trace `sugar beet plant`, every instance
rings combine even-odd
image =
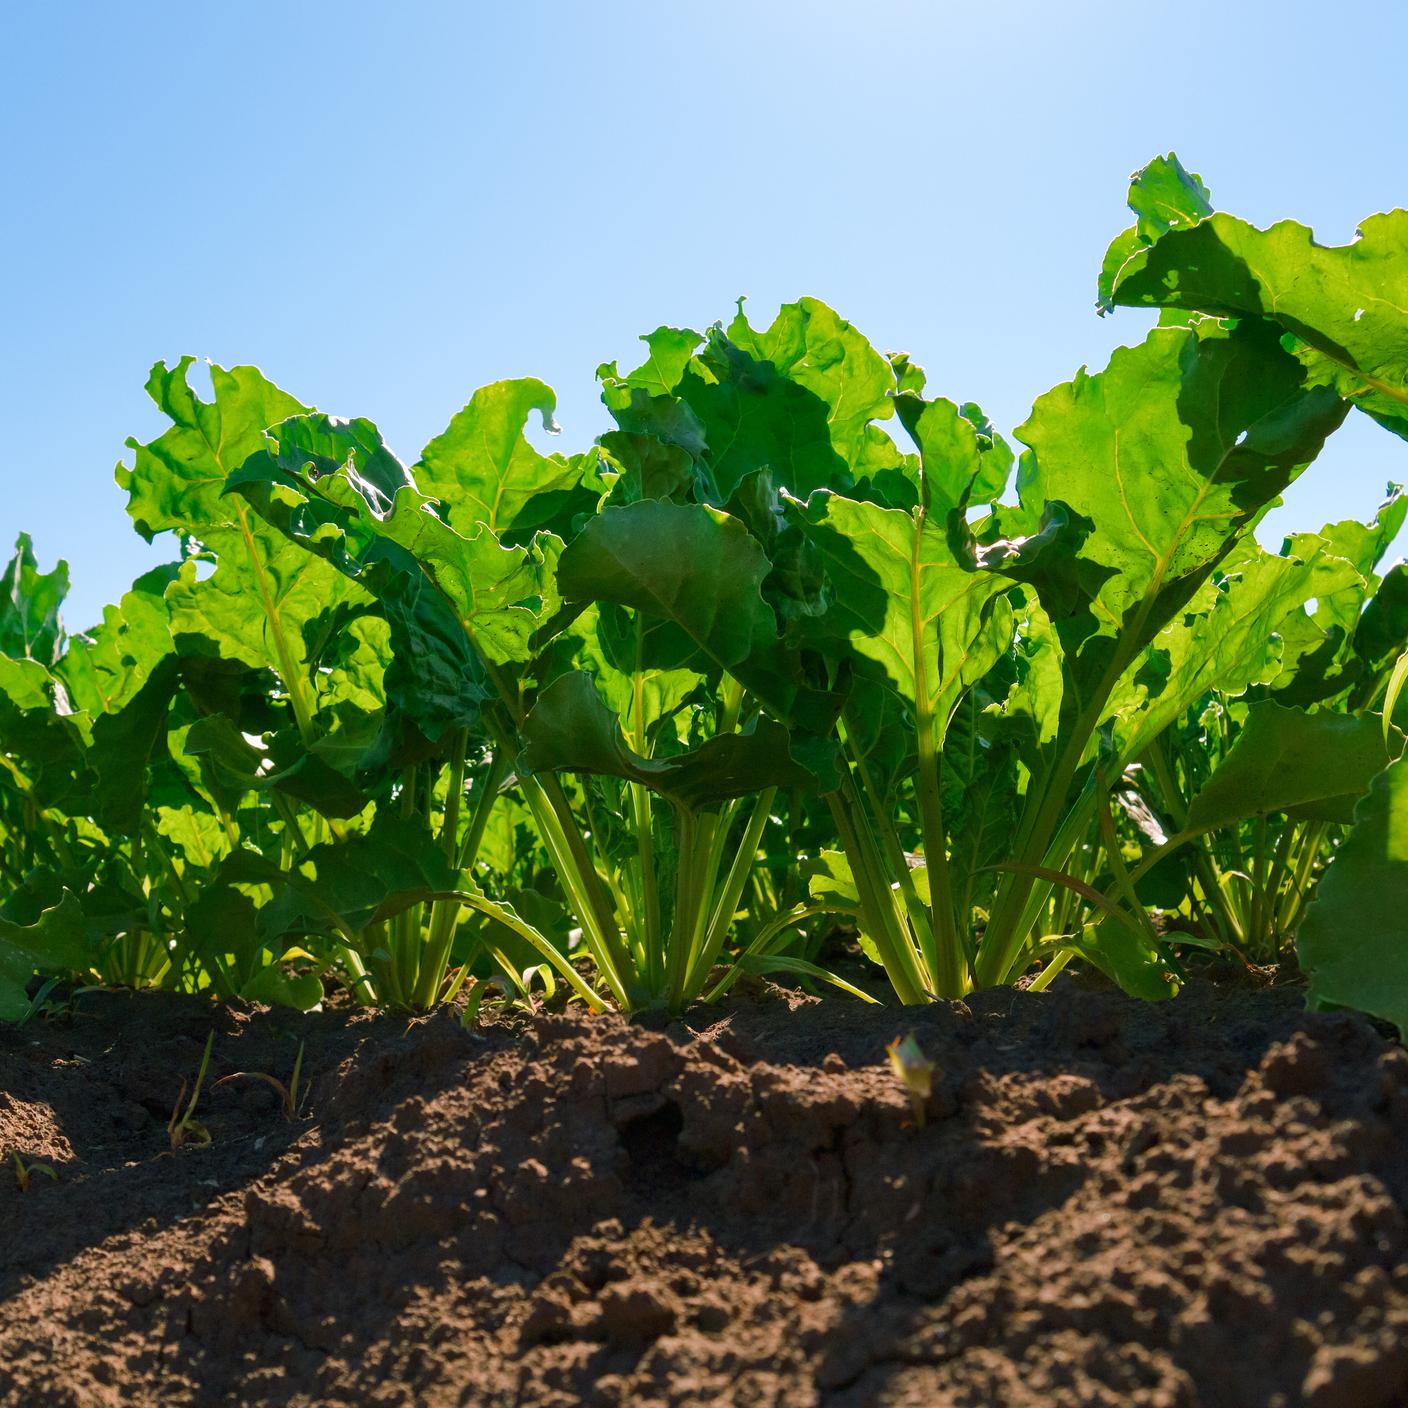
[[[531,416],[552,424],[552,391],[529,378],[483,388],[408,466],[369,423],[310,411],[250,368],[213,369],[210,400],[191,388],[189,360],[153,371],[148,389],[172,425],[117,472],[138,532],[175,535],[180,561],[145,576],[95,630],[67,638],[58,620],[66,574],[41,572],[22,538],[0,613],[0,1016],[23,1017],[34,972],[309,1006],[336,980],[365,1002],[424,1009],[471,982],[573,995],[592,1006],[678,1008],[726,992],[742,973],[783,971],[848,988],[822,941],[831,929],[852,933],[904,1003],[952,997],[1029,973],[1039,987],[1076,958],[1149,998],[1177,991],[1180,942],[1271,956],[1305,926],[1338,963],[1355,937],[1332,941],[1335,885],[1307,911],[1318,878],[1369,792],[1342,865],[1367,864],[1358,836],[1393,801],[1402,735],[1392,722],[1408,628],[1402,568],[1377,573],[1406,509],[1395,490],[1372,524],[1341,523],[1266,552],[1251,533],[1355,405],[1398,435],[1408,434],[1408,214],[1374,217],[1355,245],[1326,250],[1293,224],[1262,231],[1212,212],[1203,186],[1170,156],[1138,173],[1130,193],[1138,223],[1112,245],[1099,280],[1100,303],[1161,309],[1147,338],[1040,398],[1010,447],[976,405],[935,398],[908,357],[881,355],[823,303],[803,299],[757,330],[742,313],[705,333],[659,328],[640,368],[598,371],[613,428],[582,454],[541,454],[525,435]],[[1316,988],[1322,1000],[1375,1007],[1351,978]]]

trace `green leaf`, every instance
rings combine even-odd
[[[1188,172],[1173,152],[1157,158],[1133,176],[1128,200],[1129,208],[1138,216],[1136,228],[1141,240],[1151,243],[1172,229],[1190,226],[1212,214],[1209,191],[1197,174]]]
[[[1370,675],[1380,675],[1391,669],[1398,656],[1408,644],[1408,564],[1398,563],[1388,571],[1373,598],[1367,603],[1354,632],[1351,650]]]
[[[89,961],[84,942],[84,923],[82,909],[76,896],[66,890],[60,903],[43,911],[34,923],[25,925],[0,917],[0,1021],[19,1021],[29,1009],[26,986],[34,971],[62,974],[84,970]]]
[[[303,730],[310,738],[314,732],[307,640],[321,617],[351,599],[363,599],[360,589],[324,562],[294,546],[257,518],[245,498],[225,492],[230,476],[252,456],[263,453],[266,428],[305,409],[251,367],[210,368],[215,399],[207,403],[195,395],[186,381],[193,359],[187,357],[170,370],[160,363],[153,371],[147,390],[174,425],[150,444],[128,441],[136,456],[131,470],[118,466],[118,482],[129,491],[129,513],[145,538],[168,529],[198,540],[216,559],[215,573],[201,580],[195,560],[187,562],[166,595],[172,630],[184,653],[211,655],[277,671]]]
[[[20,533],[17,540],[15,554],[0,576],[0,654],[9,658],[34,660],[47,667],[55,663],[63,649],[63,629],[58,609],[68,593],[68,564],[60,561],[51,573],[39,573],[29,534]]]
[[[93,732],[88,714],[60,713],[52,674],[36,661],[0,658],[0,748],[20,768],[28,781],[34,803],[41,807],[82,809],[86,804],[86,756]],[[9,787],[9,773],[0,769],[0,776]]]
[[[1197,175],[1187,172],[1175,154],[1170,153],[1165,157],[1157,158],[1133,176],[1129,194],[1129,207],[1138,217],[1136,225],[1117,238],[1106,255],[1099,282],[1098,307],[1103,314],[1113,309],[1113,288],[1120,271],[1132,256],[1172,229],[1186,228],[1211,214],[1210,193]]]
[[[1125,674],[1111,699],[1108,711],[1117,718],[1116,739],[1122,764],[1133,760],[1148,744],[1207,692],[1216,689],[1227,695],[1239,695],[1250,686],[1275,681],[1284,670],[1282,631],[1317,590],[1331,594],[1363,581],[1346,560],[1317,555],[1309,560],[1268,554],[1252,544],[1224,563],[1225,573],[1201,586],[1184,612],[1160,632],[1143,658]]]
[[[912,719],[912,702],[903,701],[885,682],[861,672],[850,679],[843,712],[847,751],[864,770],[871,785],[880,797],[893,798],[903,786],[913,780],[916,768],[917,741]]]
[[[608,602],[630,607],[679,628],[714,665],[733,674],[776,712],[787,716],[805,693],[780,645],[775,615],[760,591],[771,567],[761,547],[739,520],[704,506],[653,500],[603,510],[560,555],[556,585],[568,602]]]
[[[330,933],[343,928],[355,933],[392,916],[418,902],[474,886],[446,858],[422,818],[403,818],[382,810],[366,831],[313,847],[293,871],[284,871],[251,851],[235,851],[224,861],[220,872],[223,884],[269,884],[283,891],[259,911],[257,929],[261,943],[278,948],[289,935],[305,932]]]
[[[819,868],[808,879],[808,895],[820,905],[834,905],[840,910],[859,914],[861,908],[858,888],[850,862],[844,851],[823,848],[818,858]],[[873,938],[863,928],[857,931],[857,942],[865,956],[874,964],[883,967],[883,960]]]
[[[1263,230],[1232,216],[1217,213],[1188,229],[1172,229],[1130,257],[1113,282],[1114,303],[1197,311],[1223,317],[1273,319],[1303,344],[1311,374],[1402,435],[1408,434],[1408,211],[1397,210],[1365,219],[1354,242],[1341,247],[1318,244],[1308,227],[1286,220]]]
[[[766,332],[751,328],[741,309],[726,330],[713,328],[706,344],[671,389],[696,415],[708,445],[708,460],[720,500],[727,500],[747,474],[769,467],[777,484],[800,498],[821,487],[850,489],[859,477],[899,464],[900,456],[892,441],[872,422],[890,418],[896,381],[891,365],[847,322],[819,300],[804,299],[782,307]]]
[[[217,544],[218,562],[214,573],[201,579],[196,560],[187,560],[166,593],[171,631],[185,655],[209,655],[275,671],[288,687],[306,690],[311,668],[308,639],[317,632],[320,619],[345,603],[366,602],[366,595],[360,588],[314,556],[287,541],[263,523],[254,523],[237,539],[221,537]]]
[[[540,676],[547,682],[574,666],[593,675],[602,698],[619,716],[637,752],[647,751],[647,742],[658,724],[676,711],[702,684],[706,676],[680,663],[692,659],[704,666],[692,642],[672,625],[609,604],[603,607],[588,606],[552,644],[553,662]]]
[[[1408,940],[1403,919],[1408,912],[1408,759],[1398,759],[1379,774],[1356,809],[1354,829],[1336,853],[1322,879],[1296,936],[1299,963],[1310,979],[1309,1002],[1318,1007],[1344,1006],[1367,1012],[1394,1024],[1402,1037],[1408,1036]]]
[[[937,516],[967,505],[995,502],[1009,479],[1014,460],[1012,451],[974,406],[959,407],[943,398],[927,402],[911,391],[895,398],[898,417],[920,450],[925,505]]]
[[[314,973],[290,973],[282,963],[274,962],[258,970],[249,980],[242,984],[236,995],[244,1000],[274,1006],[284,1006],[305,1012],[313,1010],[324,1000],[323,981]]]
[[[186,914],[187,941],[215,977],[224,997],[311,1010],[324,998],[321,980],[314,974],[291,975],[279,960],[278,950],[267,947],[260,926],[260,910],[248,895],[222,882],[206,886]]]
[[[164,756],[168,712],[179,683],[178,663],[173,655],[161,659],[137,692],[116,712],[102,715],[94,720],[87,762],[96,779],[87,810],[104,830],[132,837],[140,832],[147,800],[148,768],[157,756]]]
[[[788,498],[774,485],[771,471],[766,468],[745,476],[725,506],[727,513],[745,523],[763,549],[772,567],[762,585],[762,594],[783,623],[824,615],[832,596],[820,554],[787,510]],[[906,501],[911,505],[918,496],[911,494]]]
[[[1365,602],[1377,585],[1375,570],[1402,528],[1408,513],[1408,499],[1397,485],[1390,484],[1386,500],[1368,523],[1350,519],[1326,525],[1316,533],[1295,534],[1284,540],[1282,555],[1313,559],[1339,559],[1350,563],[1362,580],[1318,588],[1313,594],[1317,600],[1314,619],[1324,630],[1336,625],[1352,632]]]
[[[607,456],[608,467],[618,470],[618,476],[611,488],[610,502],[619,506],[645,499],[670,499],[684,497],[696,485],[695,458],[683,447],[663,441],[648,434],[618,430],[601,435],[598,443]]]
[[[574,515],[593,510],[604,487],[595,473],[597,455],[593,452],[571,457],[542,455],[525,439],[524,428],[531,412],[538,412],[546,429],[556,434],[554,392],[542,382],[527,378],[499,382],[475,392],[467,406],[453,418],[447,430],[428,443],[410,474],[419,492],[444,501],[450,526],[467,539],[481,523],[501,539],[510,534],[519,542],[541,527],[566,532]]]
[[[652,396],[667,395],[675,390],[683,376],[701,340],[701,335],[693,330],[663,326],[638,339],[646,344],[648,351],[647,359],[639,368],[622,378],[613,364],[605,364],[598,369],[598,376],[607,384],[608,392],[616,387],[637,388]]]
[[[492,530],[480,522],[463,536],[437,514],[435,500],[417,491],[369,422],[342,422],[318,414],[288,420],[270,432],[276,466],[306,491],[348,512],[340,515],[284,515],[283,521],[310,543],[328,537],[328,528],[336,526],[329,545],[366,564],[396,560],[368,550],[376,539],[404,549],[422,568],[450,605],[457,619],[482,658],[496,662],[524,659],[530,637],[547,611],[550,583],[541,550],[502,546]],[[233,480],[232,487],[243,488],[261,479],[277,485],[281,478],[256,459]]]
[[[949,723],[942,757],[941,790],[945,822],[950,838],[950,860],[957,886],[963,887],[970,905],[983,902],[995,879],[984,870],[1009,855],[1016,824],[1016,794],[1012,785],[1015,763],[1011,741],[1002,736],[1000,717],[985,712],[987,704],[981,690],[975,689],[964,696]]]
[[[52,704],[51,692],[53,681],[50,671],[38,661],[0,657],[0,723],[4,720],[4,705],[17,712],[48,711]]]
[[[644,501],[633,505],[603,510],[563,552],[558,564],[558,587],[565,599],[584,602],[611,601],[678,624],[720,668],[727,669],[776,644],[776,623],[759,590],[769,568],[767,558],[739,521],[703,506]]]
[[[374,595],[389,625],[393,655],[383,678],[388,701],[432,741],[451,729],[474,727],[489,691],[484,668],[451,601],[408,549],[380,534],[391,499],[357,471],[358,455],[376,459],[383,486],[395,494],[393,457],[381,455],[379,437],[367,450],[367,432],[340,438],[341,426],[323,419],[311,424],[280,426],[272,433],[271,452],[252,456],[230,480],[231,489],[245,497],[268,522],[300,549],[323,559]],[[523,622],[512,619],[520,639],[531,630],[534,617],[525,609]],[[528,555],[518,549],[512,559],[516,571]],[[433,514],[432,501],[421,499],[422,510]],[[451,528],[440,526],[458,542]],[[399,492],[415,494],[403,484]]]
[[[576,670],[559,678],[542,691],[521,728],[526,745],[520,764],[530,770],[567,770],[626,779],[643,785],[691,811],[715,807],[729,799],[780,787],[832,790],[839,783],[834,760],[825,750],[803,762],[795,757],[787,731],[774,721],[760,719],[751,732],[719,735],[690,751],[662,758],[644,758],[629,748],[621,734],[618,715],[604,704],[590,675]]]
[[[1068,665],[1067,708],[1084,704],[1114,680],[1194,593],[1280,491],[1309,463],[1346,413],[1346,404],[1326,388],[1305,389],[1303,369],[1261,324],[1228,331],[1159,328],[1137,347],[1117,349],[1104,373],[1081,375],[1041,397],[1017,436],[1031,447],[1022,464],[1018,487],[1029,517],[1036,505],[1058,500],[1093,525],[1072,562],[1055,558],[1056,576],[1039,560],[1030,575],[1061,633]]]
[[[174,650],[164,594],[179,569],[169,565],[145,573],[122,598],[118,606],[106,606],[101,626],[69,639],[67,649],[53,670],[73,708],[90,714],[111,713],[120,709],[142,686],[162,658]]]
[[[964,691],[982,677],[1013,641],[1012,609],[1000,600],[1012,583],[996,573],[973,570],[960,562],[943,527],[922,513],[912,514],[823,492],[813,495],[799,514],[809,540],[819,551],[831,582],[832,606],[813,631],[813,638],[840,640],[861,669],[889,687],[907,704],[923,703],[938,721],[937,743],[941,744],[947,719]]]
[[[772,325],[764,332],[751,328],[740,306],[726,333],[732,346],[810,393],[827,408],[828,439],[836,455],[854,471],[870,466],[876,456],[888,463],[894,456],[888,440],[871,422],[888,419],[892,413],[891,398],[896,386],[893,368],[850,323],[818,299],[804,298],[781,307]],[[782,472],[785,459],[769,458],[779,481],[798,497],[826,483],[795,482]],[[712,436],[710,446],[717,456],[720,447]]]
[[[184,741],[184,754],[203,760],[215,772],[212,781],[222,794],[277,791],[309,805],[326,818],[345,819],[359,815],[369,802],[359,788],[318,755],[306,751],[294,734],[273,734],[266,743],[242,733],[225,715],[214,715],[200,719],[187,731]]]
[[[1401,749],[1403,738],[1399,733],[1391,756],[1378,717],[1308,712],[1265,701],[1249,705],[1246,721],[1226,757],[1193,801],[1186,826],[1190,830],[1212,829],[1271,812],[1286,812],[1295,817],[1347,822],[1353,818],[1355,804],[1375,777]]]
[[[1142,936],[1130,922],[1107,916],[1085,929],[1081,935],[1063,942],[1119,985],[1128,995],[1149,1001],[1162,1001],[1178,995],[1180,984],[1165,952],[1152,938]]]
[[[233,843],[218,817],[213,812],[188,804],[182,806],[158,805],[155,809],[156,826],[159,835],[169,843],[186,866],[202,870],[211,870],[230,852]]]
[[[135,456],[133,468],[118,466],[117,481],[129,494],[128,510],[138,530],[149,542],[158,532],[171,530],[207,541],[216,533],[241,533],[249,521],[240,499],[225,497],[225,480],[247,457],[262,449],[265,429],[307,409],[252,367],[242,366],[227,370],[211,365],[214,401],[204,403],[187,384],[194,358],[186,356],[173,369],[157,362],[146,385],[148,393],[173,426],[149,444],[127,441]]]

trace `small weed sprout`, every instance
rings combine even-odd
[[[179,1150],[188,1141],[197,1147],[207,1147],[211,1142],[211,1135],[206,1126],[195,1119],[194,1115],[212,1051],[214,1035],[213,1029],[207,1038],[202,1059],[190,1098],[183,1115],[182,1104],[185,1099],[187,1086],[186,1078],[182,1078],[180,1091],[168,1126],[168,1132],[172,1152]]]
[[[34,1174],[41,1174],[54,1181],[58,1181],[58,1174],[51,1165],[37,1160],[25,1161],[17,1149],[11,1152],[17,1183],[21,1193],[27,1193]]]
[[[909,1096],[915,1128],[923,1128],[925,1121],[925,1107],[932,1090],[933,1062],[926,1059],[912,1031],[903,1038],[897,1037],[885,1047],[891,1068]]]
[[[62,1009],[63,1003],[58,1001],[51,1001],[51,995],[59,985],[59,979],[51,977],[42,984],[29,1002],[26,1009],[15,1022],[16,1028],[22,1028],[32,1019],[40,1015],[49,1015]]]
[[[215,1082],[216,1087],[231,1081],[254,1078],[267,1084],[279,1095],[281,1111],[285,1120],[292,1123],[297,1117],[305,1092],[301,1087],[301,1070],[304,1054],[305,1043],[300,1041],[290,1080],[287,1085],[270,1074],[259,1072],[236,1072],[226,1076]]]

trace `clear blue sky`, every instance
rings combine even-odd
[[[1145,315],[1094,316],[1094,278],[1107,241],[1128,223],[1123,204],[1129,172],[1170,148],[1206,178],[1218,206],[1262,223],[1292,215],[1341,243],[1368,212],[1408,203],[1407,9],[1398,3],[1221,0],[1178,3],[726,0],[686,3],[278,3],[125,5],[58,0],[2,9],[0,323],[0,549],[27,528],[43,563],[69,558],[74,584],[67,621],[78,628],[169,548],[146,548],[131,530],[111,474],[127,436],[161,428],[141,389],[151,362],[188,352],[226,364],[253,362],[299,397],[332,412],[373,417],[402,456],[413,456],[480,384],[510,375],[538,374],[559,391],[563,449],[582,448],[605,426],[592,375],[601,360],[634,361],[636,336],[663,323],[706,327],[746,293],[755,322],[804,292],[832,303],[883,349],[909,349],[941,393],[977,400],[1008,430],[1043,390],[1144,333]],[[1388,478],[1408,479],[1408,447],[1358,417],[1294,492],[1277,525],[1298,528],[1373,509]]]

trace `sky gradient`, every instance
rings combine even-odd
[[[1009,432],[1042,391],[1145,334],[1148,314],[1094,315],[1094,279],[1107,242],[1125,225],[1128,174],[1171,148],[1210,185],[1215,205],[1261,224],[1292,216],[1339,244],[1367,213],[1408,203],[1408,176],[1395,154],[1408,136],[1407,10],[1392,4],[1235,3],[855,3],[567,4],[337,3],[118,6],[81,1],[4,9],[0,37],[9,61],[0,110],[6,201],[0,209],[0,413],[8,433],[0,499],[0,553],[27,529],[43,566],[71,561],[70,628],[90,624],[142,569],[176,555],[174,542],[146,546],[132,530],[111,473],[130,434],[147,440],[163,427],[142,389],[151,363],[189,353],[227,365],[251,361],[300,399],[337,414],[370,416],[408,460],[484,382],[536,374],[558,390],[561,450],[579,450],[607,425],[593,375],[602,360],[635,365],[637,336],[664,323],[702,328],[730,315],[738,295],[763,325],[781,302],[809,293],[833,305],[883,350],[906,349],[928,370],[930,392],[976,401]],[[1408,447],[1357,414],[1292,492],[1263,538],[1374,510],[1388,479],[1408,479]]]

